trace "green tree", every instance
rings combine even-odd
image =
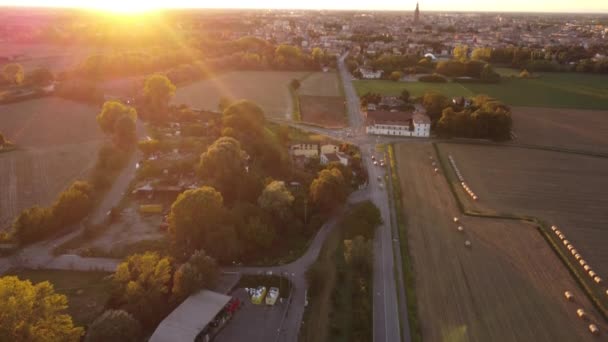
[[[161,122],[167,119],[169,103],[175,93],[176,87],[165,75],[155,74],[146,79],[143,92],[144,102],[151,121]]]
[[[102,315],[95,319],[95,320],[88,329],[85,339],[85,342],[108,342],[106,341],[136,342],[140,341],[142,333],[140,323],[130,314],[123,310],[106,310]]]
[[[285,185],[284,181],[273,181],[267,185],[258,199],[258,205],[272,215],[277,217],[283,224],[291,215],[291,207],[294,201],[294,197]]]
[[[137,118],[137,113],[135,109],[126,105],[125,105],[118,101],[108,101],[104,103],[101,112],[97,115],[96,119],[102,131],[107,134],[115,134],[116,123],[124,116],[125,116],[135,122]]]
[[[473,50],[471,54],[471,59],[476,60],[480,60],[489,61],[491,57],[492,51],[492,49],[488,47],[480,47],[473,49]]]
[[[212,254],[209,248],[205,247],[218,242],[211,239],[211,232],[223,229],[226,217],[226,211],[223,205],[223,198],[221,194],[212,187],[205,186],[197,189],[188,190],[180,194],[172,206],[169,216],[169,232],[174,244],[178,250],[186,255],[190,255],[193,251],[203,248],[211,255],[217,258],[217,256]]]
[[[371,240],[367,240],[361,236],[356,236],[352,241],[350,249],[350,253],[347,259],[352,266],[355,271],[363,275],[370,275],[372,271],[373,253],[373,248]]]
[[[439,93],[435,92],[428,92],[423,95],[422,103],[427,113],[433,122],[438,121],[441,116],[443,110],[450,105],[449,99],[445,96]]]
[[[389,79],[396,82],[397,81],[399,81],[402,77],[403,76],[402,72],[398,71],[394,71],[389,75]]]
[[[32,71],[26,75],[25,80],[26,83],[36,86],[44,86],[48,85],[54,81],[54,76],[51,71],[45,68],[39,68]]]
[[[152,154],[153,153],[159,152],[161,147],[160,141],[155,139],[148,139],[146,140],[142,140],[138,142],[138,147],[142,152],[144,155],[148,156]]]
[[[20,244],[27,244],[39,240],[42,236],[46,236],[53,228],[53,213],[51,209],[34,206],[34,207],[23,210],[15,220],[13,223],[13,229],[15,237]]]
[[[270,225],[266,223],[259,217],[253,216],[248,219],[246,223],[242,227],[240,233],[240,237],[243,241],[243,245],[247,250],[247,252],[255,254],[258,253],[263,253],[271,247],[277,236],[275,229]]]
[[[28,280],[20,280],[14,276],[0,277],[0,326],[0,339],[4,341],[29,341],[36,342],[57,341],[78,342],[83,334],[83,328],[73,326],[72,318],[65,312],[68,306],[67,296],[55,293],[52,285],[47,280],[34,285]]]
[[[323,212],[328,213],[343,203],[347,195],[347,188],[342,173],[337,169],[324,169],[319,173],[317,178],[314,179],[310,186],[310,196],[313,203]]]
[[[210,181],[222,194],[230,199],[238,198],[239,189],[234,187],[245,174],[245,153],[241,150],[239,142],[233,138],[227,137],[221,137],[212,144],[200,157],[199,170],[202,177]]]
[[[468,59],[468,55],[469,47],[466,45],[457,45],[453,50],[453,54],[454,58],[460,61],[465,61]]]
[[[137,139],[136,130],[136,124],[134,120],[130,117],[126,115],[123,115],[115,121],[113,132],[114,130],[114,137],[115,143],[119,146],[131,146],[135,143]]]
[[[61,193],[53,205],[52,210],[53,219],[56,226],[62,226],[72,224],[77,222],[86,216],[90,211],[93,205],[93,186],[87,182],[81,181],[76,181],[67,189]]]
[[[321,63],[324,57],[324,53],[322,49],[318,47],[314,47],[311,53],[311,55],[313,60],[317,63]]]
[[[301,82],[297,79],[292,79],[290,83],[290,87],[294,90],[298,90],[300,88],[301,84]]]
[[[217,283],[220,273],[219,268],[215,260],[206,254],[204,250],[197,250],[192,255],[187,262],[181,265],[176,271],[174,277],[172,293],[175,301],[179,302],[202,289],[212,289]]]
[[[11,63],[5,65],[2,70],[3,77],[9,82],[14,85],[19,85],[23,83],[24,79],[24,71],[23,67],[19,64],[15,63]]]
[[[407,89],[403,89],[400,96],[401,99],[406,102],[409,102],[410,96],[410,94],[408,90]]]
[[[147,253],[129,256],[126,260],[119,264],[115,272],[112,277],[115,290],[115,294],[120,302],[124,304],[124,308],[138,319],[145,325],[154,324],[163,314],[162,309],[166,304],[166,296],[168,295],[172,272],[170,259],[166,258],[161,258],[159,254],[155,252],[145,252]]]

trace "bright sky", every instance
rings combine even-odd
[[[265,8],[324,9],[353,9],[388,10],[414,10],[416,0],[335,0],[331,1],[323,0],[225,0],[221,1],[199,0],[62,0],[0,0],[0,6],[32,6],[55,7],[78,7],[104,9],[122,12],[131,12],[157,8]],[[552,12],[599,12],[608,13],[608,0],[511,0],[507,1],[475,0],[420,0],[421,10],[444,11],[459,11]]]

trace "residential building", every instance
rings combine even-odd
[[[320,161],[321,165],[325,165],[330,163],[333,162],[338,162],[342,164],[343,165],[348,166],[349,164],[349,160],[350,160],[349,156],[341,152],[332,152],[330,153],[322,153],[320,159]]]
[[[382,135],[386,135],[416,137],[430,137],[430,119],[425,114],[399,111],[372,111],[366,113],[366,134]]]
[[[309,158],[314,157],[319,157],[319,145],[317,144],[305,143],[300,143],[298,144],[294,144],[290,146],[290,151],[291,155],[295,157],[302,156]]]

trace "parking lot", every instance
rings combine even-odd
[[[215,341],[223,342],[238,341],[275,341],[284,314],[287,308],[287,300],[283,298],[279,298],[274,306],[252,304],[250,297],[247,293],[244,288],[237,288],[230,295],[237,298],[242,301],[243,305],[221,332],[216,336]]]

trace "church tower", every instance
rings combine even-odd
[[[420,20],[420,14],[418,1],[417,3],[414,15],[414,24],[419,24]]]

